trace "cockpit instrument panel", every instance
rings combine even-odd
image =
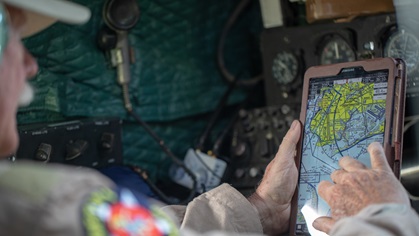
[[[393,28],[397,27],[395,14],[391,13],[366,16],[353,19],[351,22],[337,23],[330,22],[326,23],[318,23],[309,25],[288,27],[281,27],[266,29],[262,34],[261,41],[263,65],[265,84],[266,102],[268,106],[280,106],[284,104],[291,105],[300,103],[303,76],[305,71],[308,67],[318,65],[352,61],[384,56],[384,46],[386,41],[389,47],[387,52],[401,52],[402,50],[393,45],[392,42],[398,42],[404,39],[413,41],[414,39],[403,37],[397,34],[386,40],[384,40],[388,34]],[[413,60],[418,60],[416,51],[412,47],[409,51]],[[410,69],[414,69],[413,64]]]
[[[285,85],[289,84],[295,79],[297,79],[299,67],[300,67],[299,62],[299,61],[296,55],[291,52],[284,51],[280,51],[273,60],[272,71],[273,76],[279,84]]]
[[[324,65],[325,64],[330,64],[346,62],[351,62],[356,60],[356,53],[352,45],[347,42],[343,37],[336,35],[328,35],[321,46],[320,57],[320,64]]]
[[[419,41],[418,37],[413,32],[400,27],[392,31],[385,40],[384,49],[384,56],[399,58],[401,58],[405,61],[407,68],[407,97],[410,98],[415,97],[419,97]]]

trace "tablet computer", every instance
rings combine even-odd
[[[377,58],[368,60],[311,67],[305,72],[300,119],[303,125],[302,136],[297,149],[296,162],[299,172],[299,179],[292,203],[290,226],[291,235],[310,235],[312,219],[308,220],[306,215],[301,212],[307,209],[319,216],[330,216],[330,208],[324,200],[318,195],[317,186],[323,180],[331,181],[330,174],[335,170],[340,168],[338,164],[339,159],[345,156],[350,156],[370,167],[370,159],[367,149],[368,145],[373,142],[379,142],[383,145],[389,164],[393,169],[396,176],[400,176],[403,129],[406,75],[405,63],[401,59],[385,58]]]

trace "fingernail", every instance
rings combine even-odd
[[[298,123],[298,121],[296,120],[294,120],[290,128],[292,130],[293,130],[297,127]]]
[[[368,147],[368,149],[373,149],[380,148],[381,147],[381,143],[377,142],[372,142]]]
[[[314,220],[312,224],[312,225],[315,229],[319,229],[317,228],[321,226],[320,225],[318,221],[316,220]]]

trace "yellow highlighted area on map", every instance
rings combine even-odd
[[[340,82],[335,83],[333,87],[324,87],[320,89],[319,100],[316,105],[319,106],[319,110],[312,119],[310,123],[311,132],[317,135],[319,139],[316,146],[321,146],[330,145],[336,142],[336,140],[350,140],[352,144],[356,144],[357,140],[351,140],[353,138],[347,136],[355,135],[348,130],[358,132],[355,126],[362,127],[364,130],[359,129],[359,132],[367,132],[362,135],[362,138],[376,134],[384,133],[384,114],[386,100],[374,97],[374,84],[371,83],[367,84],[360,82],[362,81],[351,82],[347,80],[340,80]],[[381,123],[377,124],[378,119]]]

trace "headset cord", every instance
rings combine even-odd
[[[217,64],[220,71],[223,76],[227,82],[232,83],[236,81],[237,77],[230,73],[225,64],[224,59],[224,47],[227,36],[230,30],[240,15],[249,4],[252,0],[241,0],[234,10],[230,17],[228,19],[223,29],[217,45]],[[262,79],[262,73],[250,79],[237,81],[237,86],[242,87],[251,87],[259,83]]]
[[[202,150],[201,151],[205,149],[205,145],[207,141],[208,137],[216,122],[219,118],[221,114],[221,113],[226,105],[229,97],[236,86],[236,83],[237,79],[235,79],[235,80],[228,84],[229,85],[227,89],[224,93],[217,106],[215,111],[210,118],[210,119],[204,131],[201,135],[197,144],[194,149]]]
[[[150,128],[148,124],[141,119],[139,115],[134,112],[133,107],[130,100],[129,86],[129,68],[126,64],[132,62],[126,58],[131,57],[128,43],[128,39],[126,36],[119,51],[120,52],[115,54],[121,58],[120,62],[117,67],[118,82],[121,87],[124,106],[127,111],[145,130],[156,142],[164,152],[170,157],[172,161],[183,169],[191,178],[193,182],[193,187],[188,197],[184,201],[178,202],[169,199],[164,193],[160,191],[155,191],[159,196],[169,204],[183,204],[189,202],[195,195],[197,187],[197,183],[196,176],[184,165],[183,161],[179,160],[170,150],[165,144],[163,140]],[[159,189],[147,178],[148,183],[152,186],[153,189]]]
[[[140,116],[133,111],[132,106],[129,100],[129,92],[127,86],[123,91],[125,107],[127,111],[145,130],[155,141],[160,147],[166,155],[170,157],[173,162],[180,167],[185,170],[186,173],[192,178],[193,186],[187,198],[182,201],[177,201],[173,200],[164,194],[153,182],[148,179],[148,176],[145,171],[138,167],[134,166],[134,170],[136,170],[144,179],[156,193],[160,198],[168,204],[185,204],[189,202],[194,198],[197,191],[197,180],[195,175],[190,169],[185,166],[184,162],[177,158],[165,144],[163,140],[151,129],[149,125],[140,118]]]

